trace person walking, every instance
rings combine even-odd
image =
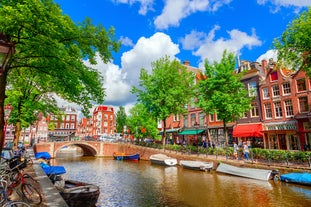
[[[234,142],[234,147],[233,145],[234,149],[233,153],[234,159],[238,159],[238,146],[236,142]]]
[[[247,160],[249,160],[249,150],[248,146],[246,142],[244,142],[244,149],[243,147],[244,158]]]

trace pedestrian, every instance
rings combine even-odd
[[[243,148],[244,158],[247,160],[249,160],[249,149],[247,144],[246,143],[245,141],[244,143],[244,150]]]
[[[206,140],[203,140],[203,144],[202,145],[204,149],[208,146],[207,145]]]
[[[234,159],[238,159],[238,146],[236,142],[235,141],[233,146],[234,150],[233,153]]]
[[[215,144],[213,140],[212,142],[212,148],[214,149],[215,148]]]

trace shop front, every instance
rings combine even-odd
[[[253,123],[251,124],[240,124],[236,125],[233,129],[233,136],[235,140],[233,140],[237,143],[240,143],[247,142],[249,146],[249,147],[258,148],[264,148],[263,136],[262,129],[262,123]]]
[[[291,122],[283,122],[267,124],[264,125],[264,131],[263,129],[264,137],[264,148],[269,149],[291,150],[301,150],[301,145],[297,126],[297,122],[293,121],[289,121]]]

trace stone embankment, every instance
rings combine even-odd
[[[311,167],[304,165],[287,164],[281,163],[271,163],[256,161],[250,161],[231,159],[221,156],[201,154],[190,154],[167,150],[151,148],[128,144],[114,144],[116,145],[111,145],[111,149],[106,151],[111,151],[111,155],[106,157],[112,157],[112,152],[116,150],[123,153],[128,154],[140,153],[141,159],[144,160],[149,160],[150,155],[161,153],[175,158],[179,160],[197,160],[210,162],[214,162],[214,168],[216,169],[218,164],[222,162],[242,167],[249,167],[253,168],[266,169],[277,170],[281,173],[296,172],[311,172]],[[42,191],[43,195],[43,202],[39,207],[67,207],[67,205],[49,179],[45,174],[41,168],[37,160],[35,160],[33,165],[26,168],[27,172],[32,174],[39,182],[38,188]],[[30,148],[30,154],[33,153]]]

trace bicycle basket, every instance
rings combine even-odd
[[[9,164],[9,166],[11,170],[20,170],[27,167],[27,162],[25,158],[22,162],[21,157],[12,157],[14,158],[10,159]]]

